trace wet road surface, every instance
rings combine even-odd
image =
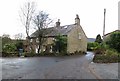
[[[89,52],[85,55],[81,55],[83,56],[78,55],[74,56],[58,57],[37,57],[21,58],[2,58],[2,79],[96,79],[96,76],[91,73],[89,69],[89,64],[92,60],[94,56],[94,54],[90,52]]]

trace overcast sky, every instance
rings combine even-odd
[[[87,36],[87,37],[91,38],[95,38],[97,34],[101,34],[102,37],[103,31],[103,22],[104,12],[104,8],[106,8],[106,29],[105,33],[108,33],[117,29],[118,29],[118,4],[119,0],[33,0],[34,2],[36,2],[37,6],[36,5],[37,10],[42,10],[50,14],[50,18],[54,20],[55,23],[58,20],[56,19],[60,19],[62,25],[74,24],[75,23],[75,19],[77,13],[78,14],[80,18],[80,23],[85,32]],[[25,28],[24,27],[21,23],[19,16],[20,11],[20,7],[22,7],[23,6],[25,2],[30,1],[32,1],[32,0],[2,0],[0,2],[0,11],[1,9],[0,16],[0,36],[4,34],[11,34],[9,35],[13,38],[15,34],[22,33],[26,36],[25,32]],[[33,29],[32,32],[34,32]]]

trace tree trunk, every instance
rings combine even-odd
[[[37,53],[40,53],[40,50],[41,48],[39,44]]]
[[[38,53],[40,53],[40,51],[42,43],[41,40],[42,42],[42,37],[40,36],[38,37],[39,41],[38,48]]]
[[[29,51],[32,52],[34,51],[32,45],[30,41],[30,37],[28,37],[28,43],[31,50]]]

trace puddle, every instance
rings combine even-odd
[[[94,53],[92,52],[86,52],[88,53],[84,56],[88,59],[86,60],[91,60],[92,61],[94,57]]]

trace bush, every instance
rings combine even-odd
[[[118,56],[119,55],[95,55],[95,56],[93,60],[94,62],[99,63],[115,63],[119,61]]]
[[[118,52],[115,50],[113,49],[109,49],[105,51],[105,54],[108,55],[118,55]]]
[[[36,55],[33,53],[23,53],[23,56],[28,57],[34,57]]]
[[[102,41],[101,36],[99,33],[96,38],[95,42],[100,43],[98,44],[102,43],[103,39]]]
[[[99,43],[95,42],[91,42],[93,43],[88,43],[87,45],[87,49],[88,51],[92,51],[96,50],[99,46]]]
[[[94,62],[101,63],[109,63],[120,62],[120,56],[119,58],[120,54],[115,50],[111,49],[108,50],[107,51],[106,49],[105,54],[98,54],[100,55],[96,54],[93,60]]]
[[[109,49],[107,45],[103,42],[104,43],[99,44],[94,51],[96,55],[97,54],[105,54],[105,52],[108,48]]]
[[[55,37],[53,48],[54,53],[55,52],[64,53],[65,52],[66,54],[67,48],[67,40],[66,36],[58,35],[59,36]]]
[[[16,51],[16,47],[15,44],[11,43],[12,44],[5,44],[3,47],[3,52],[6,53],[14,53]]]
[[[67,52],[59,53],[48,53],[44,52],[40,53],[33,54],[35,53],[26,53],[24,54],[26,58],[27,57],[40,56],[64,56],[77,55],[82,55],[87,53],[85,52],[79,51],[78,53],[77,51],[74,53],[65,53]]]
[[[10,53],[2,52],[2,57],[14,57],[12,56],[18,57],[18,53],[13,52],[12,54],[12,52]]]
[[[23,49],[23,42],[21,41],[17,41],[15,45],[18,51],[20,50],[18,49]]]
[[[105,50],[103,49],[98,49],[93,52],[96,54],[105,54]]]
[[[109,47],[115,49],[119,52],[120,52],[120,32],[115,32],[111,34],[109,38],[106,42],[107,45],[109,45]]]

